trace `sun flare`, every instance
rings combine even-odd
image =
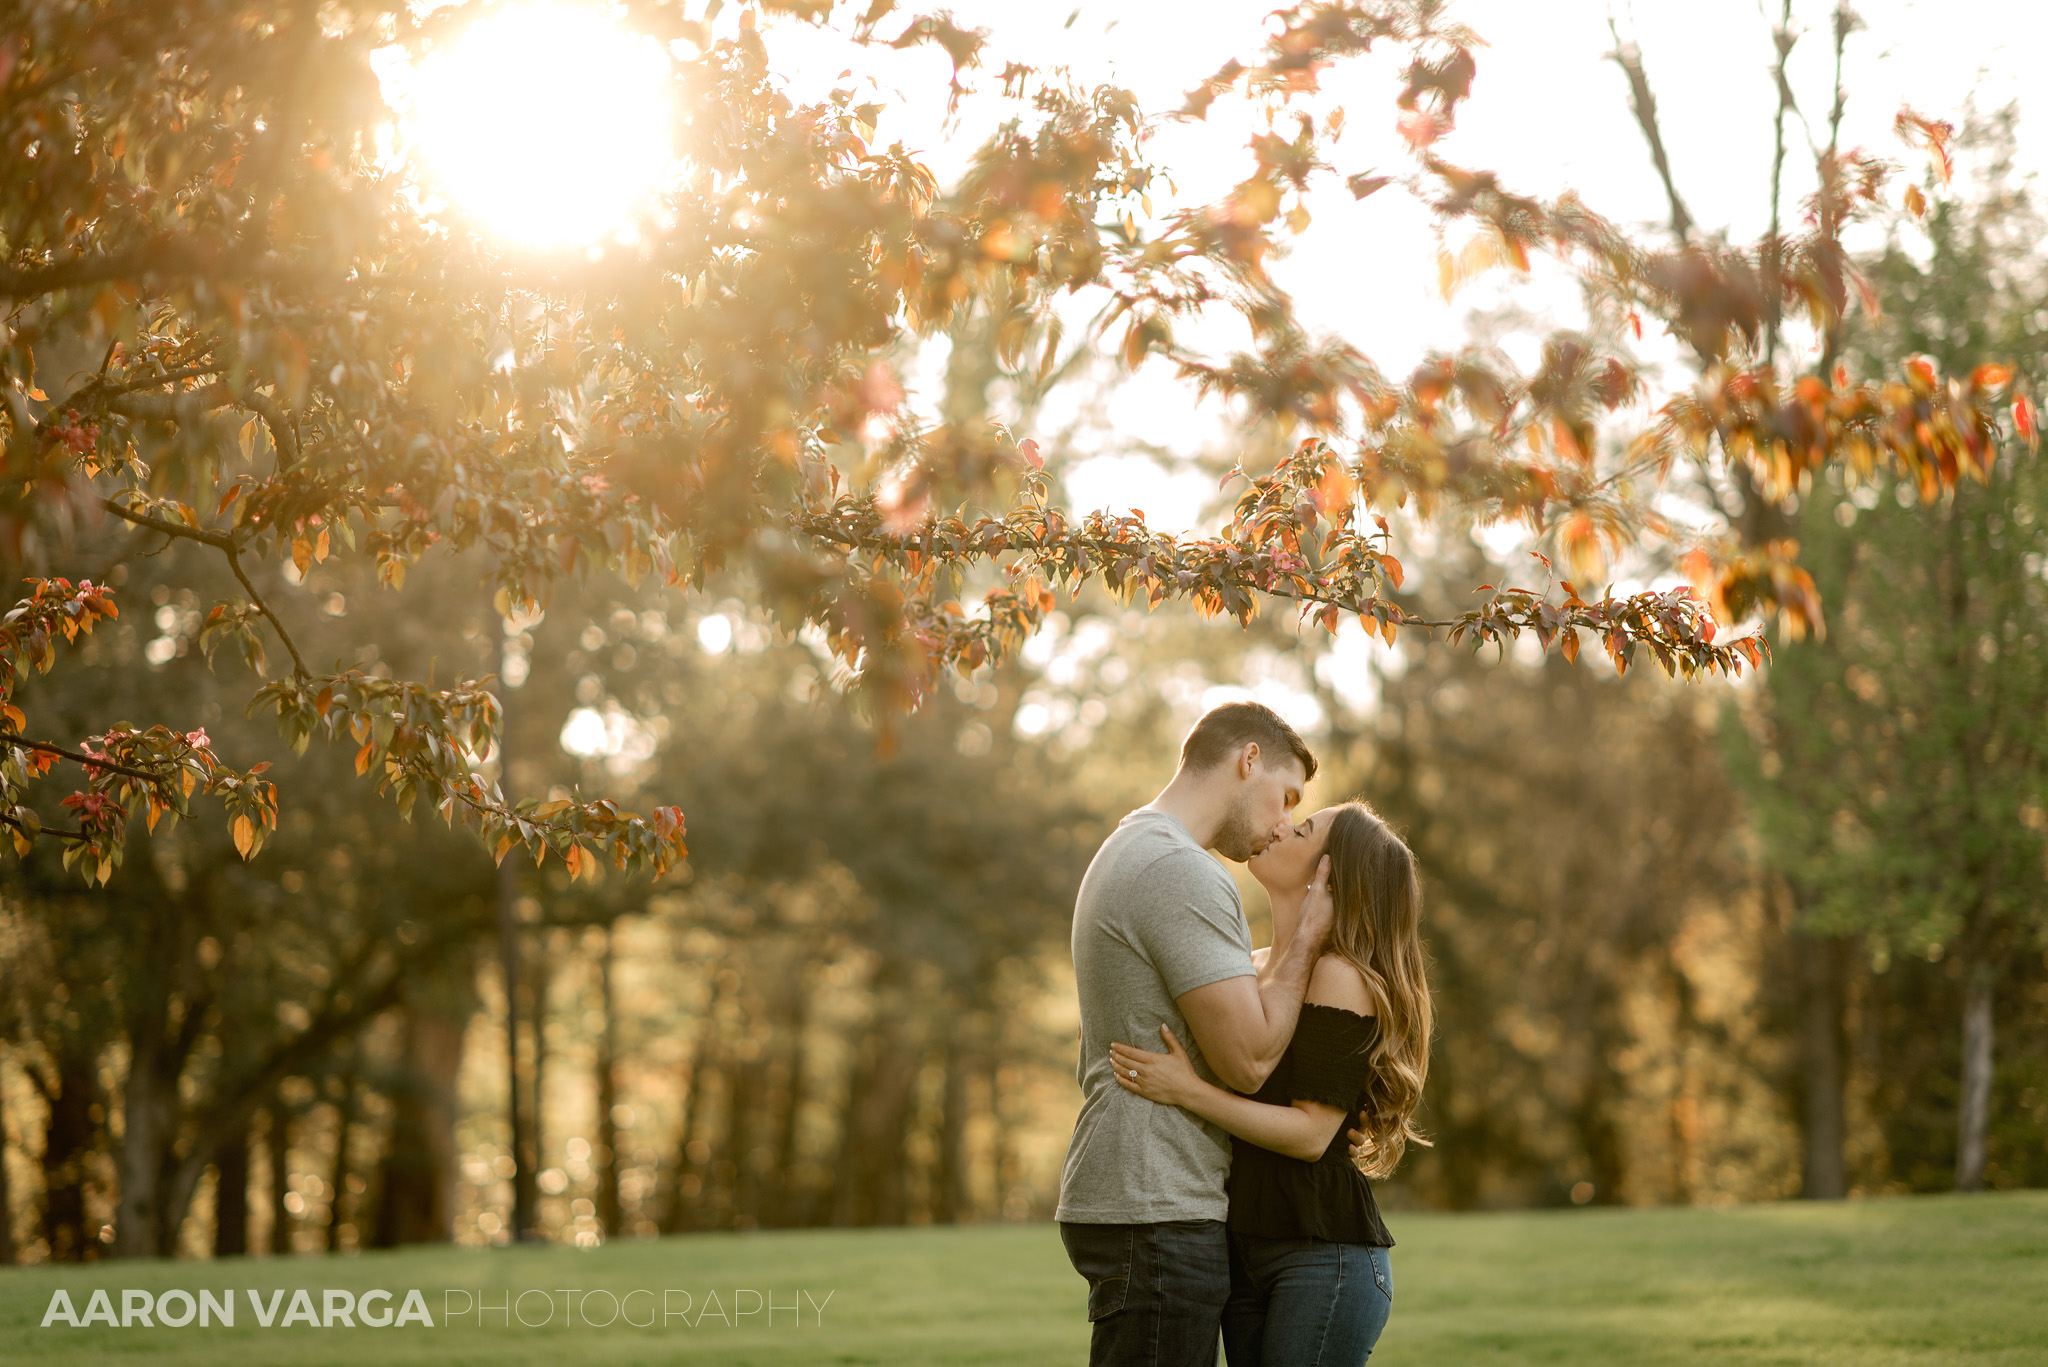
[[[669,58],[655,41],[621,27],[599,6],[535,0],[497,5],[453,43],[403,72],[406,135],[428,184],[490,232],[533,248],[585,245],[629,233],[666,178],[674,161]]]

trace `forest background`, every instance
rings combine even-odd
[[[1825,634],[1773,627],[1774,665],[1739,681],[1682,681],[1524,650],[1302,630],[1283,610],[1239,627],[1089,589],[1047,616],[1017,659],[948,680],[911,716],[880,727],[819,635],[780,630],[741,569],[688,593],[590,580],[559,588],[545,610],[502,611],[462,556],[415,567],[400,598],[345,559],[266,566],[265,587],[363,643],[354,666],[389,677],[499,675],[506,719],[497,756],[509,790],[557,801],[592,791],[688,812],[690,863],[660,881],[498,863],[469,836],[401,816],[324,741],[271,771],[288,798],[258,860],[244,861],[230,816],[200,813],[157,836],[137,828],[104,890],[84,885],[46,846],[0,873],[0,1260],[502,1242],[524,1233],[580,1243],[685,1230],[1049,1218],[1075,1096],[1064,933],[1080,868],[1117,817],[1163,785],[1180,732],[1208,704],[1255,695],[1293,718],[1325,759],[1311,802],[1363,793],[1411,838],[1426,872],[1428,941],[1442,1024],[1422,1126],[1435,1139],[1385,1189],[1391,1208],[1698,1203],[2048,1184],[2048,917],[2042,908],[2048,515],[2039,469],[2016,440],[1980,481],[1925,495],[1817,471],[1781,513],[1827,608]],[[1927,356],[1947,375],[1996,358],[2037,384],[2048,290],[2017,108],[1961,117],[1955,186],[1859,246],[1873,307],[1849,316],[1836,355],[1864,375]],[[206,664],[207,604],[236,589],[212,548],[183,539],[135,557],[133,529],[106,522],[65,546],[55,572],[112,583],[129,608],[80,645],[76,663],[15,695],[53,734],[77,736],[131,714],[188,717],[226,754],[270,754],[276,727],[244,719],[241,663]],[[1114,494],[1090,445],[1132,382],[1112,357],[1076,356],[1054,385],[1021,383],[1000,325],[979,314],[894,358],[908,388],[942,421],[1034,432],[1061,503],[1090,506]],[[1452,521],[1407,530],[1406,610],[1445,617],[1470,584],[1528,577],[1542,540]],[[1281,464],[1292,434],[1256,420],[1204,442],[1126,441],[1173,494]],[[1509,349],[1542,303],[1503,291],[1456,320],[1472,346]],[[1765,57],[1860,41],[1836,9],[1805,34],[1786,9],[1759,22]],[[1617,581],[1676,582],[1678,566],[1631,549],[1603,567]],[[1617,31],[1616,98],[1648,74]],[[1688,174],[1682,159],[1661,179],[1678,236]],[[1633,130],[1657,127],[1641,97],[1613,112]],[[1779,80],[1778,131],[1805,123]]]

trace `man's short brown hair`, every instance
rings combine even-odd
[[[1317,759],[1297,732],[1273,710],[1257,702],[1242,701],[1219,705],[1201,717],[1185,738],[1181,752],[1181,767],[1195,771],[1208,770],[1226,761],[1247,743],[1256,743],[1260,749],[1262,764],[1270,766],[1283,756],[1291,755],[1302,765],[1305,782],[1317,773]]]

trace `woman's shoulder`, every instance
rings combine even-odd
[[[1314,967],[1304,1001],[1309,1004],[1332,1007],[1363,1016],[1373,1016],[1376,1009],[1363,975],[1357,967],[1341,955],[1331,953],[1323,956]]]

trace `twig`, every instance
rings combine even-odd
[[[83,840],[91,838],[81,830],[73,830],[60,828],[40,827],[32,834]],[[30,829],[26,824],[11,816],[0,814],[0,822],[14,827],[30,834]]]
[[[248,594],[251,603],[268,621],[293,660],[295,673],[303,679],[311,676],[294,642],[275,613],[261,597],[240,563],[238,546],[233,538],[225,534],[177,524],[129,509],[109,497],[102,500],[103,506],[115,515],[131,523],[173,537],[193,540],[222,550],[235,576]]]
[[[72,751],[51,743],[31,739],[17,734],[0,733],[0,745],[37,751],[123,775],[154,783],[168,782],[171,776],[165,773],[140,770],[85,753]]]
[[[230,567],[249,595],[251,601],[267,619],[293,659],[296,674],[301,678],[309,678],[310,674],[295,644],[274,613],[262,599],[242,567],[237,550],[231,544],[226,551]]]
[[[126,508],[111,497],[102,499],[103,507],[130,523],[171,536],[198,541],[232,553],[236,548],[233,539],[225,534],[173,523]]]

